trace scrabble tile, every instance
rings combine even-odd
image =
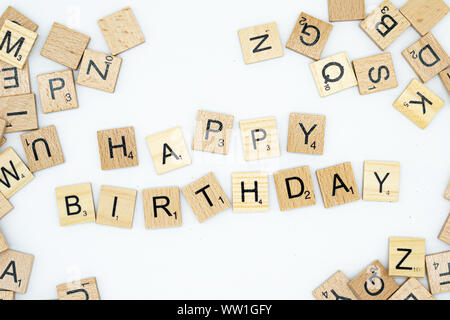
[[[427,277],[430,290],[432,294],[437,294],[450,291],[450,250],[445,252],[435,254],[425,256],[426,263]]]
[[[328,0],[328,4],[329,20],[331,22],[341,21],[362,20],[365,18],[365,5],[364,0]]]
[[[39,26],[21,13],[9,5],[7,8],[0,17],[0,28],[4,24],[6,20],[9,20],[18,24],[32,31],[36,31],[38,27]]]
[[[0,219],[2,218],[13,209],[13,207],[12,205],[4,195],[0,192]]]
[[[181,189],[182,193],[188,202],[199,222],[203,222],[221,212],[229,208],[231,205],[227,197],[212,171],[206,175]]]
[[[28,62],[25,63],[22,69],[16,67],[8,64],[4,62],[0,61],[0,97],[3,96],[19,95],[29,93],[31,93],[30,82],[30,77],[29,73]]]
[[[240,121],[240,128],[245,160],[247,161],[261,159],[280,157],[280,149],[279,145],[276,120],[275,117],[267,117],[242,121]]]
[[[2,233],[0,231],[0,253],[6,251],[8,249],[8,245],[6,240]]]
[[[29,279],[30,276],[34,258],[33,255],[23,253],[12,250],[8,250],[0,253],[0,288],[22,294],[26,293]]]
[[[8,199],[14,194],[22,188],[34,178],[33,174],[29,170],[25,164],[20,158],[11,146],[6,149],[0,155],[0,192]]]
[[[100,300],[96,279],[95,277],[91,277],[93,278],[88,278],[80,280],[59,285],[56,287],[57,291],[58,299],[61,300]]]
[[[145,222],[145,229],[153,228],[151,229],[173,227],[182,225],[181,211],[180,202],[179,187],[166,187],[164,188],[155,188],[143,190],[143,198]]]
[[[438,239],[447,243],[448,244],[450,244],[450,214],[449,214],[438,236]]]
[[[9,133],[30,130],[38,129],[38,121],[36,107],[35,97],[33,93],[28,94],[18,95],[13,96],[0,97],[0,118],[4,119],[8,122],[5,133]]]
[[[398,85],[391,55],[389,52],[384,53],[373,56],[355,60],[352,61],[358,84],[358,88],[361,95],[373,93],[397,87]]]
[[[196,122],[192,147],[193,150],[203,151],[227,155],[231,141],[231,135],[233,126],[234,116],[230,115],[200,110],[197,113]]]
[[[191,164],[191,160],[182,132],[181,127],[176,127],[171,129],[154,134],[146,138],[147,144],[149,148],[157,174],[162,174]]]
[[[89,182],[81,184],[59,187],[55,189],[58,210],[60,221],[60,225],[64,226],[89,222],[95,222],[95,211],[91,185]]]
[[[278,171],[273,174],[277,193],[280,210],[282,211],[314,205],[316,204],[315,196],[311,178],[310,170],[309,166],[300,167]]]
[[[344,52],[316,61],[310,64],[310,67],[321,98],[343,90],[357,85],[355,74],[346,53]]]
[[[421,283],[415,278],[408,278],[401,286],[388,300],[436,300]]]
[[[145,42],[145,39],[143,34],[130,7],[127,7],[108,16],[97,21],[108,46],[112,54],[116,55]]]
[[[359,24],[361,28],[376,44],[381,50],[385,50],[410,26],[409,22],[389,0],[385,0]]]
[[[15,300],[15,293],[13,291],[1,290],[0,291],[0,300]]]
[[[126,127],[120,128],[98,131],[97,132],[97,136],[102,170],[106,170],[120,168],[136,166],[138,165],[138,159],[135,138],[134,127]]]
[[[439,75],[443,84],[445,87],[448,93],[450,94],[450,67],[449,67],[440,72]]]
[[[52,26],[52,27],[40,53],[42,56],[61,64],[72,69],[78,69],[79,64],[85,50],[90,40],[90,37],[69,28],[56,22]]]
[[[122,61],[121,58],[95,51],[86,49],[82,59],[77,79],[77,84],[101,90],[112,93],[114,93]]]
[[[399,276],[420,278],[425,276],[425,239],[398,237],[389,237],[389,276]]]
[[[266,24],[239,30],[238,33],[245,64],[249,64],[262,61],[280,57],[283,56],[283,49],[278,31],[277,24],[274,22]]]
[[[448,13],[449,9],[445,2],[442,0],[409,0],[400,10],[403,15],[407,18],[412,25],[414,29],[422,35],[422,36],[429,32],[434,26],[436,24]]]
[[[393,104],[393,106],[413,122],[421,129],[425,129],[429,123],[435,116],[444,104],[444,101],[424,85],[414,78],[400,96]]]
[[[400,162],[370,161],[364,161],[363,190],[363,200],[378,201],[397,202],[399,194],[400,166]]]
[[[329,208],[338,205],[344,204],[350,202],[359,200],[360,198],[352,167],[350,162],[344,163],[316,171],[316,175],[318,180],[325,208]]]
[[[72,69],[44,74],[37,75],[41,104],[43,113],[48,113],[78,108],[78,102],[74,79]]]
[[[269,193],[268,174],[264,172],[234,172],[232,175],[232,188],[233,208],[233,212],[261,212],[269,210]]]
[[[41,170],[64,163],[64,156],[60,144],[55,126],[52,125],[47,127],[26,133],[21,135],[22,144],[26,155],[29,168],[31,172],[35,172]]]
[[[34,44],[38,34],[9,20],[6,20],[0,30],[0,60],[16,67],[22,69]]]
[[[403,56],[415,72],[422,82],[426,82],[438,74],[450,64],[450,60],[446,52],[435,38],[432,33],[428,33],[402,52]]]
[[[342,271],[338,271],[333,275],[326,281],[320,286],[316,289],[312,293],[315,299],[320,300],[359,300],[353,293],[348,286],[349,281],[345,275]]]
[[[132,227],[137,191],[133,189],[129,189],[102,185],[101,188],[97,212],[96,223],[99,224],[125,228],[130,228]]]
[[[321,54],[332,30],[333,26],[328,23],[302,12],[297,20],[290,37],[285,47],[316,60],[320,59]]]
[[[387,300],[399,287],[397,283],[393,278],[389,276],[387,271],[381,263],[377,259],[368,266],[359,274],[355,278],[349,282],[349,287],[360,300]]]
[[[290,152],[313,154],[323,154],[325,130],[326,117],[322,115],[318,115],[294,113],[290,113],[289,122],[288,138],[287,151]]]

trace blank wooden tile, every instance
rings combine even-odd
[[[60,225],[64,226],[89,222],[95,222],[95,211],[92,193],[92,188],[90,182],[81,184],[59,187],[55,189],[57,203],[60,221]]]
[[[27,254],[12,250],[8,250],[0,253],[0,288],[12,291],[23,294],[26,293],[34,258],[33,255]]]
[[[191,159],[182,132],[181,127],[176,127],[171,129],[154,134],[146,138],[147,144],[149,148],[157,174],[162,174],[191,164]]]
[[[450,251],[443,252],[425,256],[426,263],[427,277],[430,290],[432,294],[437,294],[446,292],[450,291]]]
[[[38,121],[36,107],[35,97],[33,93],[28,94],[18,95],[13,96],[0,97],[0,118],[4,119],[8,122],[5,133],[20,132],[20,131],[33,130],[38,128]]]
[[[88,278],[72,282],[59,285],[56,287],[57,291],[58,299],[61,300],[100,300],[96,278],[92,277],[93,278]]]
[[[145,38],[130,7],[127,7],[108,16],[97,21],[108,46],[112,54],[116,55],[122,52],[145,42]]]
[[[55,126],[50,126],[26,133],[21,135],[22,144],[26,155],[29,168],[31,172],[35,172],[41,170],[64,163],[64,157]]]
[[[162,188],[143,189],[143,198],[145,222],[145,229],[153,228],[151,229],[173,227],[182,225],[181,209],[180,202],[180,194],[179,187],[166,187]]]
[[[138,158],[136,146],[134,127],[126,127],[120,128],[98,131],[97,132],[97,136],[102,170],[106,170],[120,168],[136,166],[138,165]]]
[[[13,291],[1,290],[0,291],[0,300],[15,300],[15,293]]]
[[[100,52],[86,49],[82,59],[77,79],[77,84],[101,90],[112,93],[114,93],[122,61],[122,59],[118,57]]]
[[[310,64],[311,71],[321,98],[343,90],[357,85],[357,81],[348,57],[344,51],[335,55],[317,61]]]
[[[6,20],[0,30],[0,60],[16,67],[22,69],[25,64],[37,37],[38,34],[9,20]]]
[[[6,63],[0,60],[0,97],[3,96],[19,95],[29,93],[31,93],[30,82],[30,77],[29,73],[28,62],[25,63],[22,69],[16,67]]]
[[[72,69],[45,74],[41,74],[37,76],[41,105],[43,113],[47,113],[71,109],[78,108],[78,101]]]
[[[445,69],[439,73],[439,75],[444,86],[449,94],[450,94],[450,68],[447,68]]]
[[[444,104],[444,101],[424,85],[414,78],[400,96],[393,104],[393,106],[413,122],[421,129],[425,129]]]
[[[388,300],[436,300],[421,283],[415,278],[408,278],[401,286]]]
[[[360,198],[352,167],[350,162],[345,162],[347,163],[340,164],[316,171],[316,174],[321,192],[325,208],[329,208],[338,205],[344,204],[350,202],[359,200]]]
[[[20,158],[11,146],[6,149],[0,155],[0,192],[8,199],[32,180],[34,177],[25,164]]]
[[[269,210],[269,193],[268,174],[264,172],[234,172],[232,175],[232,188],[233,208],[233,212],[261,212]]]
[[[0,191],[0,219],[2,218],[12,210],[13,208],[12,204],[9,201]]]
[[[422,36],[429,32],[434,26],[436,24],[448,13],[449,9],[445,2],[442,0],[409,0],[400,10],[403,15],[407,18],[417,32],[419,32]]]
[[[316,204],[315,196],[311,178],[310,170],[309,166],[300,167],[278,171],[273,174],[277,193],[280,210],[282,211],[314,205]]]
[[[385,50],[387,48],[410,26],[409,22],[389,0],[384,0],[381,4],[360,23],[360,26],[365,33],[372,39],[381,50]]]
[[[445,51],[433,35],[432,33],[428,33],[402,52],[403,56],[415,72],[422,82],[426,82],[438,74],[450,64],[450,59]]]
[[[0,17],[0,27],[4,24],[6,20],[9,20],[14,22],[32,31],[36,31],[38,27],[38,25],[25,16],[14,8],[10,6],[7,7],[7,8]]]
[[[197,114],[194,136],[192,144],[192,149],[195,150],[216,153],[227,155],[231,141],[231,135],[233,126],[234,116],[230,115],[199,110]]]
[[[363,20],[365,17],[365,5],[364,0],[328,0],[328,4],[329,20],[331,22],[340,21]]]
[[[450,244],[450,214],[449,214],[438,236],[438,239],[447,243],[448,244]]]
[[[133,221],[137,191],[133,189],[122,188],[102,185],[101,188],[97,211],[96,223],[104,225],[125,228],[131,228]]]
[[[246,161],[278,157],[280,156],[280,151],[277,128],[276,119],[275,117],[268,117],[242,121],[240,121],[240,125],[241,135],[244,153],[244,157]]]
[[[52,26],[44,45],[41,50],[40,55],[72,69],[78,69],[82,56],[90,40],[90,37],[67,27],[56,22]]]
[[[287,150],[289,152],[312,154],[323,154],[325,130],[326,117],[322,115],[318,115],[295,113],[290,113]]]
[[[312,292],[315,299],[320,300],[359,300],[353,293],[348,286],[349,280],[342,271],[338,271],[328,279],[320,286]]]
[[[8,248],[8,244],[4,236],[1,232],[0,230],[0,253],[6,251]]]
[[[320,59],[321,54],[332,30],[333,26],[328,23],[302,12],[298,18],[290,37],[285,47],[316,60]]]
[[[387,52],[373,56],[355,60],[352,61],[358,84],[358,88],[361,95],[373,93],[397,87],[398,85],[392,60],[391,53]]]
[[[363,200],[380,201],[397,202],[399,194],[400,166],[400,162],[372,161],[364,161],[363,190]]]
[[[425,239],[400,237],[389,237],[389,276],[396,276],[411,277],[420,278],[425,276]]]
[[[266,24],[239,30],[238,33],[245,64],[249,64],[262,61],[280,57],[283,56],[283,50],[276,22]]]
[[[221,212],[229,208],[231,205],[227,197],[212,171],[206,175],[181,189],[182,193],[188,202],[199,222],[201,223]]]

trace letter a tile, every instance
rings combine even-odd
[[[12,250],[6,250],[0,254],[0,288],[22,294],[26,293],[29,280],[34,259],[34,255],[19,252]]]
[[[120,168],[136,166],[138,165],[138,160],[135,137],[134,127],[124,127],[126,128],[121,128],[99,131],[97,132],[97,136],[102,170],[106,170]]]

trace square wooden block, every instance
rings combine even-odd
[[[233,212],[263,212],[269,210],[269,191],[268,174],[264,172],[234,172],[232,175],[232,188],[233,208]]]
[[[1,290],[0,291],[0,300],[15,300],[15,293],[13,291]]]
[[[343,90],[357,85],[357,81],[349,59],[345,52],[342,52],[335,55],[317,61],[310,64],[310,68],[312,73],[321,98]]]
[[[401,286],[388,300],[436,300],[421,283],[415,278],[408,278]]]
[[[370,161],[364,161],[363,190],[363,200],[380,201],[397,202],[399,194],[400,170],[400,162]]]
[[[33,175],[25,164],[20,158],[11,146],[6,149],[0,155],[0,192],[8,199],[32,180],[34,177]]]
[[[97,132],[97,136],[102,170],[108,170],[112,169],[136,166],[138,165],[138,160],[135,137],[134,127],[126,127],[120,128],[98,131]]]
[[[112,54],[116,55],[145,42],[144,36],[130,7],[127,7],[108,16],[97,21],[108,46]]]
[[[72,282],[59,285],[56,287],[57,291],[58,299],[61,300],[100,300],[96,279],[95,277],[91,277],[93,278],[88,278]]]
[[[439,75],[444,86],[449,94],[450,94],[450,68],[446,68],[446,69],[440,72]]]
[[[430,290],[432,294],[437,294],[446,292],[450,291],[450,250],[445,252],[435,254],[425,256],[426,263],[427,277]]]
[[[368,266],[358,275],[351,281],[349,282],[349,286],[358,298],[362,300],[387,300],[399,287],[397,283],[393,278],[389,276],[387,271],[381,263],[377,259]]]
[[[361,28],[376,44],[381,50],[385,50],[387,48],[410,26],[409,22],[389,0],[385,0],[359,24]]]
[[[311,178],[310,170],[309,166],[300,167],[278,171],[273,174],[277,193],[280,210],[282,211],[314,205],[316,204],[315,196]]]
[[[231,205],[227,197],[212,171],[206,175],[181,189],[182,193],[188,202],[199,222],[201,223],[221,212],[231,207]]]
[[[9,20],[6,20],[0,30],[0,60],[5,62],[20,69],[22,69],[34,44],[38,34]]]
[[[77,79],[77,84],[101,90],[112,93],[114,93],[122,61],[122,59],[108,54],[86,49],[82,59]]]
[[[287,48],[311,58],[315,60],[319,60],[322,52],[328,39],[333,27],[332,25],[328,23],[302,12],[298,18],[290,37],[286,45]]]
[[[31,93],[30,82],[30,77],[28,65],[28,62],[25,63],[22,69],[10,65],[0,60],[0,97],[3,96],[19,95],[29,93]]]
[[[8,248],[8,244],[5,238],[1,232],[0,233],[0,253],[6,251]]]
[[[72,69],[44,74],[37,75],[41,104],[43,113],[48,113],[78,108],[78,102],[74,79]]]
[[[101,188],[98,205],[96,221],[97,224],[107,225],[116,227],[127,228],[131,228],[133,221],[137,191],[133,189],[129,189],[109,186],[102,185]]]
[[[41,170],[64,163],[64,157],[55,126],[50,126],[26,133],[21,135],[22,144],[26,155],[28,164],[31,172],[35,172]]]
[[[358,300],[349,287],[349,280],[342,271],[338,271],[328,279],[320,286],[312,292],[315,299],[320,300]]]
[[[6,20],[9,20],[14,22],[32,31],[36,31],[38,27],[38,25],[11,6],[8,6],[7,8],[0,17],[0,27],[4,24]]]
[[[360,198],[352,167],[350,162],[345,162],[347,163],[340,164],[316,171],[316,174],[321,192],[325,208],[329,208],[338,205],[344,204],[350,202],[359,200]]]
[[[12,250],[6,250],[0,254],[0,288],[22,294],[26,293],[30,275],[34,259],[33,255],[23,253]]]
[[[412,25],[414,29],[422,35],[422,36],[429,32],[448,12],[449,8],[443,0],[409,0],[400,10],[403,15],[407,18]]]
[[[28,94],[18,95],[13,96],[0,97],[0,117],[8,122],[5,133],[9,133],[38,129],[38,121],[36,107],[35,97],[33,93]]]
[[[245,64],[249,64],[262,61],[280,57],[283,56],[283,49],[278,30],[277,25],[274,21],[273,23],[266,24],[248,28],[239,30],[238,33]]]
[[[0,219],[2,218],[12,210],[13,208],[12,204],[9,201],[0,191]]]
[[[176,127],[171,129],[154,134],[146,138],[147,144],[149,148],[157,174],[162,174],[191,164],[191,159],[182,132],[181,127]]]
[[[399,276],[420,278],[425,276],[425,239],[398,237],[389,237],[389,276]]]
[[[443,100],[435,94],[423,84],[416,79],[413,79],[399,97],[392,105],[421,129],[425,129],[444,104]]]
[[[231,135],[233,126],[234,116],[218,113],[199,110],[197,114],[196,122],[192,147],[193,150],[203,151],[227,155],[231,141]]]
[[[84,52],[90,40],[90,37],[69,28],[56,22],[52,26],[44,45],[41,50],[40,55],[72,69],[78,69],[78,67]]]
[[[89,182],[81,184],[59,187],[55,189],[60,222],[60,226],[64,226],[89,222],[95,222],[95,211],[91,185]]]
[[[447,243],[448,244],[450,244],[450,214],[449,214],[438,236],[438,239]]]
[[[244,155],[246,161],[278,157],[280,156],[280,150],[277,130],[276,117],[263,118],[241,121],[240,122],[240,126]]]
[[[365,0],[328,0],[328,4],[329,20],[331,22],[342,21],[363,20],[365,17]]]
[[[428,33],[402,52],[403,56],[415,72],[422,82],[426,82],[438,74],[450,65],[450,59],[445,51],[433,35],[432,33]]]
[[[392,60],[391,53],[387,52],[373,56],[355,60],[352,62],[357,79],[359,91],[361,95],[369,94],[397,87],[398,85],[394,66]]]
[[[181,209],[180,202],[180,194],[179,187],[166,187],[162,188],[143,189],[143,199],[145,222],[145,229],[153,228],[151,229],[173,227],[182,225]]]
[[[322,115],[318,115],[294,113],[290,113],[289,122],[288,138],[287,151],[290,152],[313,154],[323,154],[325,130],[326,117]]]

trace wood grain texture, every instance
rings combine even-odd
[[[389,276],[398,276],[420,278],[424,277],[425,273],[425,239],[401,237],[389,237]]]
[[[448,12],[449,8],[446,3],[442,0],[409,0],[400,10],[403,15],[407,18],[415,30],[421,34],[422,36],[429,32]]]
[[[6,251],[8,248],[8,244],[4,236],[0,230],[0,253]]]
[[[315,299],[320,300],[358,300],[349,287],[349,280],[342,271],[338,271],[334,274],[316,289],[312,293]]]
[[[43,113],[48,113],[72,109],[78,108],[78,101],[72,69],[67,70],[38,75],[37,77],[40,97],[42,110]]]
[[[80,280],[59,285],[56,287],[57,291],[58,299],[61,300],[100,300],[100,297],[97,284],[96,277],[91,277],[93,278],[88,278]]]
[[[12,210],[13,208],[12,204],[9,201],[0,191],[0,219],[2,218]]]
[[[328,4],[329,20],[331,22],[342,21],[363,20],[365,17],[365,0],[328,0]]]
[[[6,149],[0,155],[0,179],[2,183],[0,183],[0,192],[8,199],[32,180],[34,177],[25,164],[20,158],[11,146]]]
[[[450,94],[450,67],[449,67],[440,72],[439,75],[442,82],[448,93]]]
[[[97,131],[97,137],[102,170],[108,170],[112,169],[136,166],[138,165],[138,158],[135,137],[134,127],[128,127]]]
[[[99,224],[124,228],[132,228],[137,192],[136,190],[102,185],[101,187],[97,211],[96,223]]]
[[[15,293],[12,291],[4,290],[0,290],[0,300],[15,300]]]
[[[275,117],[268,117],[264,118],[261,118],[249,120],[244,120],[239,122],[244,155],[245,161],[278,157],[280,156],[280,149],[278,137],[277,125]]]
[[[446,292],[450,292],[450,251],[443,252],[429,255],[428,254],[425,258],[426,263],[427,277],[430,290],[432,294],[437,294]]]
[[[6,274],[0,281],[0,288],[22,294],[26,293],[31,272],[34,259],[34,255],[19,252],[12,250],[6,250],[0,254],[0,274]]]
[[[292,152],[310,154],[316,154],[323,155],[326,118],[324,115],[318,115],[295,113],[290,113],[289,124],[287,150],[288,152]]]
[[[438,236],[438,239],[445,242],[445,243],[450,244],[450,213],[442,227],[440,232]]]
[[[28,58],[38,34],[9,20],[6,20],[0,30],[0,60],[1,60],[20,69],[22,69]]]
[[[400,171],[400,162],[372,161],[364,161],[363,188],[363,200],[397,202],[399,195]]]
[[[38,121],[36,109],[36,103],[34,93],[29,94],[17,95],[14,96],[0,97],[0,118],[4,119],[8,122],[5,133],[9,133],[38,129]]]
[[[11,6],[8,6],[7,8],[0,17],[0,28],[4,24],[6,20],[9,20],[19,24],[20,25],[32,31],[36,31],[38,27],[38,25],[21,13]]]
[[[6,127],[8,123],[6,120],[0,118],[0,140],[3,140],[5,131],[6,131]]]
[[[181,226],[182,222],[180,200],[180,192],[179,187],[164,187],[162,188],[143,189],[143,199],[145,223],[145,229],[153,229]]]
[[[19,95],[29,93],[31,93],[30,80],[30,76],[29,71],[28,62],[25,63],[22,69],[16,67],[2,61],[0,61],[0,97],[4,96]]]
[[[420,282],[415,278],[408,278],[401,286],[388,300],[436,300]]]
[[[55,188],[56,198],[60,222],[60,226],[65,226],[95,221],[95,211],[91,184],[89,183],[80,184],[60,187]]]
[[[233,212],[263,212],[269,210],[269,191],[268,174],[265,172],[234,172],[232,175],[232,188]]]

